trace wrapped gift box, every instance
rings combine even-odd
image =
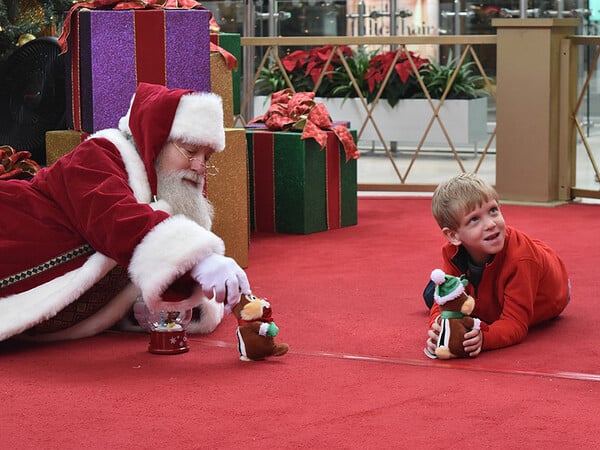
[[[71,30],[68,41],[67,65],[68,107],[67,127],[92,133],[101,129],[116,127],[120,118],[127,112],[131,98],[139,81],[161,84],[171,88],[181,88],[203,91],[210,91],[210,39],[209,26],[210,10],[157,9],[153,10],[94,10],[82,9],[72,15]]]
[[[327,146],[323,151],[314,139],[301,140],[301,132],[274,132],[251,129],[247,129],[250,184],[251,226],[254,231],[305,234],[353,225],[357,223],[357,163],[355,159],[346,160],[344,149],[333,132],[328,130]],[[356,141],[356,130],[351,130],[352,135]]]
[[[227,64],[224,57],[219,52],[210,52],[211,92],[215,93],[221,96],[223,103],[224,126],[230,128],[234,127],[234,102],[231,72],[227,67]]]
[[[61,157],[68,153],[86,138],[88,134],[84,132],[73,130],[55,130],[46,132],[46,165],[49,166],[55,162]]]
[[[211,42],[226,50],[234,56],[237,60],[238,67],[237,70],[232,70],[229,78],[231,79],[233,94],[233,115],[240,115],[240,104],[241,80],[240,74],[242,61],[241,58],[241,41],[240,34],[234,33],[214,33],[210,35]]]
[[[213,205],[215,212],[212,231],[224,240],[226,248],[226,255],[235,259],[240,266],[244,268],[248,266],[249,235],[250,230],[249,219],[248,170],[246,144],[246,137],[244,129],[225,129],[226,137],[226,147],[225,151],[213,154],[209,160],[215,164],[219,172],[217,176],[207,177],[207,196]]]
[[[248,266],[249,235],[248,171],[247,166],[246,137],[244,129],[226,129],[226,150],[212,155],[210,160],[218,167],[219,175],[212,177],[207,177],[207,195],[215,210],[215,215],[212,230],[225,241],[226,255],[235,259],[242,268]],[[86,133],[70,130],[59,130],[46,132],[46,152],[48,156],[48,165],[53,163],[62,156],[69,152],[87,137]]]

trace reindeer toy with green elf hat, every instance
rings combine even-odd
[[[441,314],[437,319],[441,327],[435,354],[440,359],[464,358],[469,356],[463,346],[464,334],[473,329],[487,330],[488,326],[479,319],[470,316],[475,306],[475,299],[464,290],[469,281],[464,278],[445,274],[441,269],[434,269],[431,274],[431,280],[436,284],[434,296],[436,303],[440,306]]]

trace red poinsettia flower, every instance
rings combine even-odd
[[[332,64],[340,61],[339,55],[336,53],[333,57],[330,64],[325,67],[327,61],[331,54],[334,50],[334,46],[326,45],[327,46],[317,47],[312,49],[309,54],[308,64],[307,65],[305,75],[311,77],[314,83],[317,82],[322,72],[326,71],[329,78],[331,79],[334,68]],[[352,50],[346,46],[340,46],[339,48],[343,55],[348,56],[352,56]]]
[[[377,86],[379,86],[384,79],[387,72],[394,58],[394,52],[388,52],[383,54],[374,56],[369,62],[369,69],[365,75],[368,85],[369,92],[373,92]]]
[[[390,51],[383,54],[375,56],[370,60],[369,69],[365,76],[368,83],[369,92],[373,92],[378,85],[384,80],[386,75],[390,68],[397,51]],[[412,52],[402,51],[394,67],[394,69],[403,83],[406,83],[413,73],[413,70],[409,58],[409,54],[418,71],[420,67],[429,62],[428,58],[422,58]]]
[[[407,52],[403,51],[398,61],[395,66],[396,73],[397,73],[403,83],[406,83],[408,79],[413,72],[412,68]],[[408,52],[417,70],[419,70],[421,66],[429,62],[427,58],[422,58],[412,52]]]
[[[295,70],[303,68],[309,56],[308,52],[301,50],[297,50],[287,55],[281,59],[282,64],[287,72],[292,72]]]

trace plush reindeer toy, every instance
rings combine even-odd
[[[440,307],[441,313],[437,320],[441,327],[435,354],[439,359],[464,358],[469,356],[463,348],[464,334],[473,329],[486,329],[488,325],[475,318],[470,316],[475,306],[475,299],[466,293],[465,288],[469,283],[466,279],[448,275],[438,268],[431,273],[431,279],[436,285],[434,296],[435,301]]]
[[[270,356],[281,356],[287,353],[289,346],[284,343],[276,343],[274,338],[278,333],[279,329],[276,325],[271,316],[271,308],[269,303],[264,299],[251,294],[246,294],[241,297],[240,302],[233,308],[232,312],[238,321],[237,335],[241,361],[254,361],[263,359]]]

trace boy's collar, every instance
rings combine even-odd
[[[470,264],[477,266],[472,260],[469,254],[466,250],[463,245],[456,247],[458,249],[452,259],[453,262],[459,270],[463,273],[467,273]],[[487,261],[484,266],[491,263],[494,259],[495,255],[491,255]]]

